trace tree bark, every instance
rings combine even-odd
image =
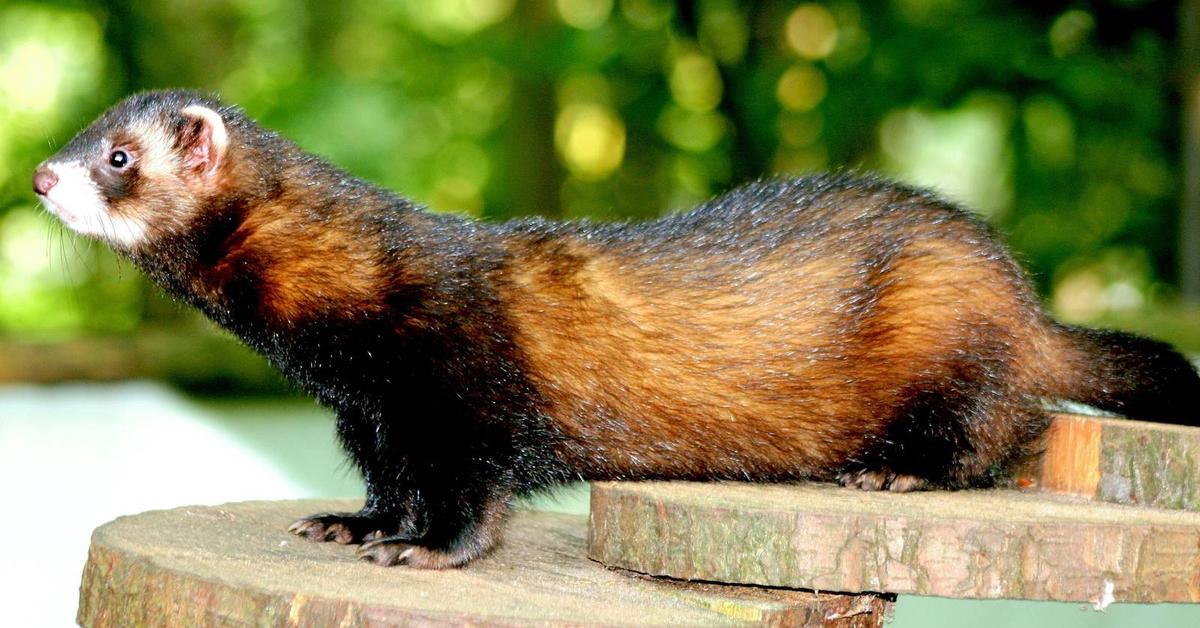
[[[914,493],[866,492],[825,484],[776,485],[676,483],[596,483],[592,489],[590,556],[606,565],[675,578],[846,592],[878,591],[970,599],[1015,599],[1090,602],[1101,608],[1112,602],[1200,602],[1200,513],[1090,503],[1076,498],[1007,490],[918,492]]]

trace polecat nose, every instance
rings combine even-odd
[[[46,167],[39,167],[36,171],[33,177],[33,188],[36,193],[40,195],[45,195],[58,183],[58,177],[53,171]]]

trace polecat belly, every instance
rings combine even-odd
[[[291,527],[309,539],[361,544],[359,555],[374,562],[437,568],[464,564],[494,547],[513,496],[576,479],[834,480],[870,491],[985,484],[1028,451],[1047,424],[1046,402],[1066,398],[1150,420],[1195,422],[1200,379],[1186,360],[1163,343],[1116,332],[1079,329],[1055,323],[1042,311],[1027,279],[986,225],[933,194],[871,177],[829,175],[749,184],[692,210],[649,221],[605,224],[527,219],[493,225],[425,211],[403,198],[346,174],[210,97],[189,91],[136,94],[114,107],[37,169],[33,186],[47,207],[75,231],[107,242],[176,297],[194,305],[260,352],[336,414],[338,435],[366,481],[367,501],[361,512],[317,514]]]

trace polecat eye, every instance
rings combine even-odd
[[[128,165],[130,160],[129,156],[125,151],[119,150],[114,150],[109,157],[109,162],[110,166],[119,169],[123,168]]]

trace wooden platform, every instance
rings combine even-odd
[[[1066,494],[1073,494],[1108,502],[1173,509],[1200,511],[1200,428],[1158,424],[1136,421],[1059,414],[1054,420],[1044,440],[1044,455],[1019,474],[1025,486]]]
[[[729,483],[597,483],[592,487],[590,556],[607,565],[677,578],[849,592],[870,591],[966,598],[997,598],[1094,602],[1200,602],[1200,513],[1094,503],[1078,498],[1002,490],[912,493],[864,492],[822,483],[782,486]]]
[[[605,568],[585,558],[586,517],[520,512],[511,520],[502,549],[465,569],[434,572],[403,568],[383,568],[356,560],[352,547],[307,542],[284,531],[291,520],[318,511],[358,509],[360,502],[296,501],[292,502],[255,502],[151,512],[116,520],[96,529],[83,577],[78,622],[87,627],[212,625],[231,626],[292,625],[312,626],[455,625],[490,626],[562,625],[573,626],[728,626],[745,625],[878,627],[892,602],[878,596],[839,596],[752,587],[680,582],[642,577]]]
[[[152,512],[116,520],[96,530],[84,574],[78,620],[85,626],[175,625],[541,625],[602,626],[649,625],[715,625],[880,626],[897,594],[1090,602],[1100,608],[1114,602],[1200,602],[1200,429],[1063,415],[1056,418],[1044,442],[1044,455],[1018,472],[1015,484],[1025,490],[866,492],[826,484],[652,483],[594,483],[590,518],[520,512],[511,521],[500,551],[463,569],[435,572],[379,567],[357,561],[351,547],[306,542],[284,532],[290,520],[317,511],[358,509],[354,502],[258,502]]]

